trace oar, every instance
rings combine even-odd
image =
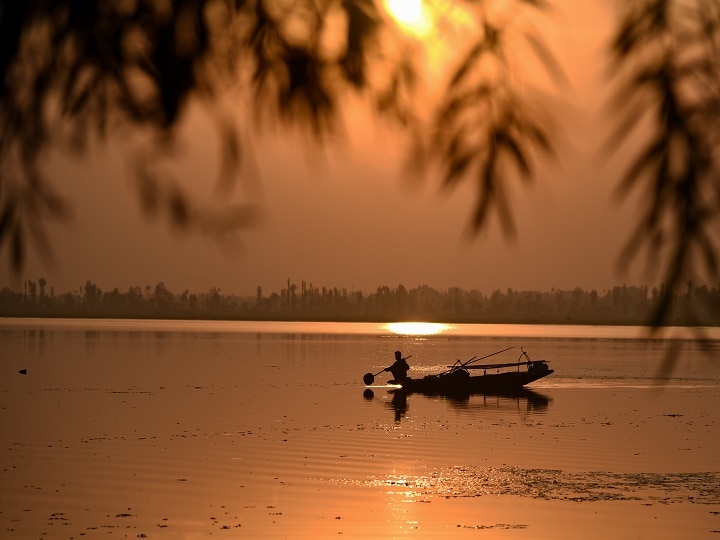
[[[374,377],[384,372],[387,368],[385,368],[374,374],[373,374],[369,372],[367,373],[363,376],[363,380],[366,385],[371,385],[374,381]],[[402,359],[405,360],[409,359],[412,355],[410,355],[404,358]]]
[[[366,385],[371,385],[374,381],[374,377],[380,374],[386,370],[384,369],[374,374],[369,372],[367,373],[363,376],[363,380]]]
[[[450,368],[448,371],[450,372],[461,368],[468,364],[476,359],[476,356],[473,356],[472,358],[464,362],[460,362],[459,358],[452,366],[445,366]]]
[[[492,353],[477,359],[473,360],[473,363],[498,354],[502,353],[514,348],[514,347],[511,346],[502,350]]]
[[[458,366],[449,366],[451,371],[455,370],[470,364],[490,357],[507,351],[515,347],[508,347],[508,348],[495,352],[479,358],[474,357],[470,360]]]

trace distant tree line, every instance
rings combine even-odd
[[[496,290],[490,294],[456,287],[440,290],[424,285],[413,288],[380,286],[373,293],[326,287],[316,287],[303,281],[299,285],[288,279],[286,287],[266,295],[260,286],[254,296],[226,295],[214,287],[204,293],[173,293],[161,282],[154,286],[130,287],[125,293],[119,290],[103,291],[91,281],[74,290],[58,294],[42,278],[37,281],[27,280],[21,292],[6,287],[0,290],[0,316],[213,319],[242,320],[373,321],[414,320],[463,323],[624,324],[645,324],[649,316],[667,292],[663,287],[649,289],[645,286],[617,286],[600,294],[596,290],[586,291],[579,288],[572,290],[530,291]],[[689,281],[684,292],[672,292],[677,308],[670,325],[720,326],[720,287],[695,286]]]

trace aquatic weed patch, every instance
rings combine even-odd
[[[409,498],[415,499],[437,496],[448,498],[508,495],[546,500],[563,500],[579,502],[643,500],[647,503],[668,504],[687,502],[698,504],[720,504],[720,473],[714,472],[684,473],[621,473],[598,471],[573,473],[551,469],[526,469],[515,467],[487,468],[472,467],[449,467],[418,476],[371,478],[364,484],[402,492]]]

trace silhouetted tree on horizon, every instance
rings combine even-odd
[[[661,292],[641,286],[617,286],[601,293],[581,289],[541,291],[496,290],[489,294],[455,287],[443,291],[424,285],[408,289],[401,284],[396,287],[381,286],[371,293],[326,287],[308,287],[315,292],[294,303],[287,302],[294,284],[291,280],[288,287],[267,296],[240,296],[223,294],[215,287],[204,293],[191,293],[187,290],[178,296],[166,288],[163,282],[145,288],[149,293],[143,296],[141,287],[130,287],[124,294],[116,288],[105,293],[90,279],[82,288],[38,301],[36,281],[28,280],[23,293],[11,291],[8,287],[0,288],[0,316],[151,318],[312,321],[369,321],[378,322],[414,320],[448,323],[508,323],[641,325],[656,307]],[[720,326],[720,285],[711,288],[688,283],[685,292],[673,294],[678,307],[668,320],[669,324]]]

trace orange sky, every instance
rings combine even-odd
[[[567,72],[572,88],[561,93],[559,160],[538,166],[535,184],[529,188],[512,181],[513,209],[520,238],[514,243],[507,242],[495,221],[471,243],[463,235],[475,195],[465,186],[450,194],[439,193],[433,177],[411,190],[400,176],[398,167],[405,149],[391,133],[370,123],[354,143],[315,151],[293,138],[266,137],[256,145],[255,156],[262,180],[265,216],[260,226],[244,234],[242,249],[229,250],[200,235],[173,232],[163,223],[144,220],[132,187],[132,171],[127,162],[128,153],[112,143],[76,163],[65,158],[53,159],[52,173],[75,207],[72,222],[54,227],[51,233],[58,258],[51,268],[30,257],[22,279],[45,277],[58,293],[79,287],[89,278],[104,290],[150,285],[163,281],[171,291],[203,291],[215,286],[227,293],[253,294],[259,284],[267,293],[281,289],[288,278],[324,286],[371,291],[381,285],[414,287],[423,284],[442,289],[452,286],[481,290],[575,288],[605,290],[618,283],[639,284],[641,274],[619,275],[616,271],[617,255],[630,230],[631,204],[617,205],[609,196],[623,164],[605,164],[597,155],[597,148],[608,127],[603,121],[602,48],[609,31],[609,2],[598,0],[583,2],[567,1],[548,18],[542,32]],[[180,169],[186,179],[214,182],[212,135],[205,120],[194,118],[189,121]],[[5,260],[0,268],[0,283],[20,287],[9,275]]]

